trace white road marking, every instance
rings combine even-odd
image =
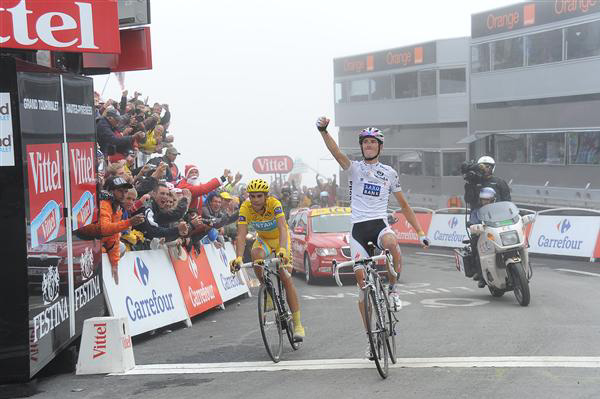
[[[108,375],[115,376],[144,375],[230,373],[244,372],[296,370],[321,370],[374,368],[374,363],[365,359],[318,359],[314,360],[282,361],[276,364],[270,361],[250,362],[171,364],[159,364],[139,365],[129,371],[122,373],[113,373]],[[507,356],[503,357],[450,357],[428,358],[399,358],[396,365],[390,364],[390,368],[432,368],[436,367],[453,368],[518,368],[522,367],[571,368],[600,368],[600,357],[574,356]]]
[[[415,253],[419,255],[432,256],[441,257],[450,258],[454,259],[456,257],[453,255],[442,254],[423,252],[417,252]]]
[[[587,272],[574,270],[568,269],[556,269],[557,271],[561,271],[578,274],[585,275],[589,276],[600,277],[600,274],[596,273]]]

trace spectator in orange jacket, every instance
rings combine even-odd
[[[107,252],[111,265],[112,274],[116,284],[118,284],[118,264],[121,254],[121,246],[120,239],[121,231],[125,230],[132,226],[135,226],[144,222],[144,214],[138,214],[129,219],[122,220],[122,205],[127,194],[128,190],[132,188],[131,184],[121,177],[112,177],[105,183],[105,188],[110,194],[107,198],[100,201],[99,223],[103,246],[103,252]]]
[[[226,168],[223,175],[220,179],[214,178],[203,184],[199,180],[199,169],[194,165],[185,165],[185,178],[178,183],[176,188],[187,189],[192,193],[192,198],[190,207],[201,211],[203,203],[203,196],[214,190],[227,181],[227,177],[231,172]]]

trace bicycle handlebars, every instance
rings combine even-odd
[[[392,261],[388,258],[391,256],[389,250],[385,250],[383,254],[366,258],[361,259],[357,261],[348,261],[339,263],[335,260],[332,261],[333,271],[334,277],[337,285],[342,287],[343,285],[339,277],[339,268],[353,266],[357,264],[363,264],[377,261],[386,259],[389,272],[396,278],[397,274],[392,266]]]

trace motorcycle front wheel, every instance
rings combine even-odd
[[[509,272],[511,276],[514,294],[518,302],[522,306],[528,306],[530,302],[530,293],[528,281],[523,267],[520,262],[510,265]]]

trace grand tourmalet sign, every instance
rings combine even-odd
[[[69,0],[52,1],[18,0],[0,0],[0,48],[16,48],[20,49],[80,52],[113,53],[120,53],[120,44],[118,18],[117,0],[83,0],[79,1]]]

